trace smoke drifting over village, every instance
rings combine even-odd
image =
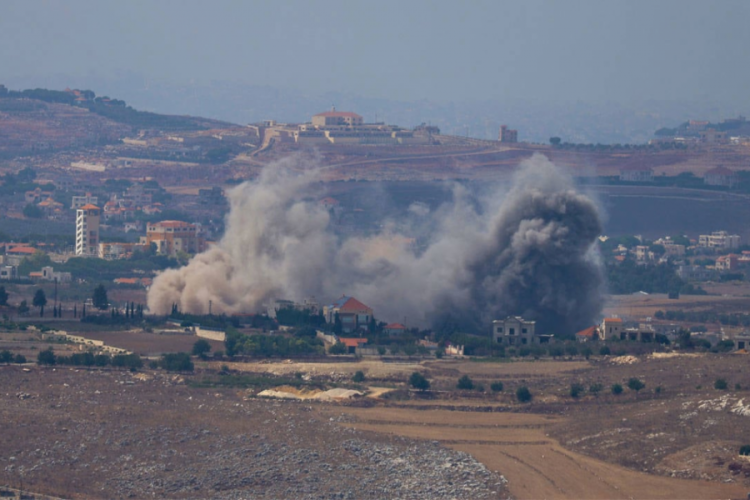
[[[537,328],[550,333],[572,332],[593,324],[603,305],[603,276],[592,245],[602,229],[595,202],[575,188],[573,180],[540,154],[522,163],[510,188],[503,188],[479,201],[461,185],[454,188],[453,202],[432,212],[424,205],[414,206],[408,211],[416,226],[431,228],[426,247],[416,250],[405,236],[388,227],[375,236],[340,238],[331,231],[329,212],[316,202],[313,191],[320,169],[304,166],[298,157],[267,166],[256,180],[240,185],[228,194],[231,207],[222,241],[194,258],[186,266],[161,273],[155,280],[147,298],[151,312],[165,315],[175,303],[183,312],[207,313],[211,301],[214,313],[261,312],[263,305],[276,298],[332,300],[344,294],[355,296],[374,308],[377,319],[406,322],[411,325],[436,326],[448,321],[462,327],[485,329],[492,320],[515,314],[538,321]]]

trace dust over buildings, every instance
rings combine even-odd
[[[593,324],[603,305],[603,273],[593,245],[602,228],[595,202],[578,190],[569,176],[540,154],[522,163],[510,187],[500,187],[493,195],[478,199],[463,186],[454,187],[453,201],[433,211],[423,205],[408,211],[413,226],[432,228],[425,247],[417,250],[390,225],[374,236],[344,238],[333,233],[329,212],[313,200],[321,167],[306,164],[297,156],[267,166],[256,180],[242,184],[228,193],[231,209],[227,218],[226,233],[219,243],[195,257],[183,268],[166,270],[156,278],[147,298],[152,313],[167,314],[174,303],[184,312],[207,314],[211,302],[213,313],[245,313],[263,310],[263,305],[276,298],[337,297],[344,292],[361,298],[374,307],[380,319],[403,320],[422,326],[433,326],[450,322],[464,328],[483,329],[495,318],[517,314],[538,321],[538,328],[553,332],[571,332]]]

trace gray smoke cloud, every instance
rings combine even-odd
[[[463,186],[454,187],[452,203],[430,212],[425,206],[413,205],[408,212],[426,220],[419,224],[432,230],[425,247],[417,250],[410,235],[390,224],[375,236],[338,238],[331,229],[329,213],[316,201],[320,168],[307,168],[299,158],[290,158],[266,167],[256,180],[242,184],[228,193],[230,208],[224,237],[207,251],[194,257],[185,267],[163,271],[155,279],[147,298],[152,313],[167,314],[175,302],[183,312],[206,313],[211,300],[214,313],[258,312],[273,298],[300,300],[311,297],[326,302],[347,293],[374,308],[376,317],[388,321],[405,321],[408,325],[433,326],[449,321],[466,328],[485,331],[492,320],[515,314],[536,320],[539,333],[571,333],[593,324],[603,307],[603,277],[594,243],[602,228],[596,205],[589,197],[577,190],[571,178],[540,154],[522,163],[509,188],[499,189],[479,201]]]

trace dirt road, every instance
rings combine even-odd
[[[545,432],[547,428],[560,422],[562,418],[543,415],[511,413],[483,413],[434,410],[430,411],[377,407],[373,408],[349,408],[333,410],[355,416],[356,420],[345,425],[358,429],[422,439],[439,441],[450,448],[469,453],[490,469],[504,475],[509,481],[508,487],[513,496],[520,499],[704,499],[745,498],[747,492],[742,485],[678,479],[641,473],[566,450]]]

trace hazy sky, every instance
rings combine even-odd
[[[299,88],[312,93],[331,91],[353,92],[364,96],[401,100],[428,99],[444,101],[527,99],[625,102],[646,99],[675,99],[748,100],[747,83],[750,72],[750,1],[661,0],[637,1],[594,0],[494,0],[444,1],[398,0],[216,1],[0,0],[0,80],[61,75],[111,77],[123,71],[137,73],[147,80],[179,82],[239,81],[254,84]]]

